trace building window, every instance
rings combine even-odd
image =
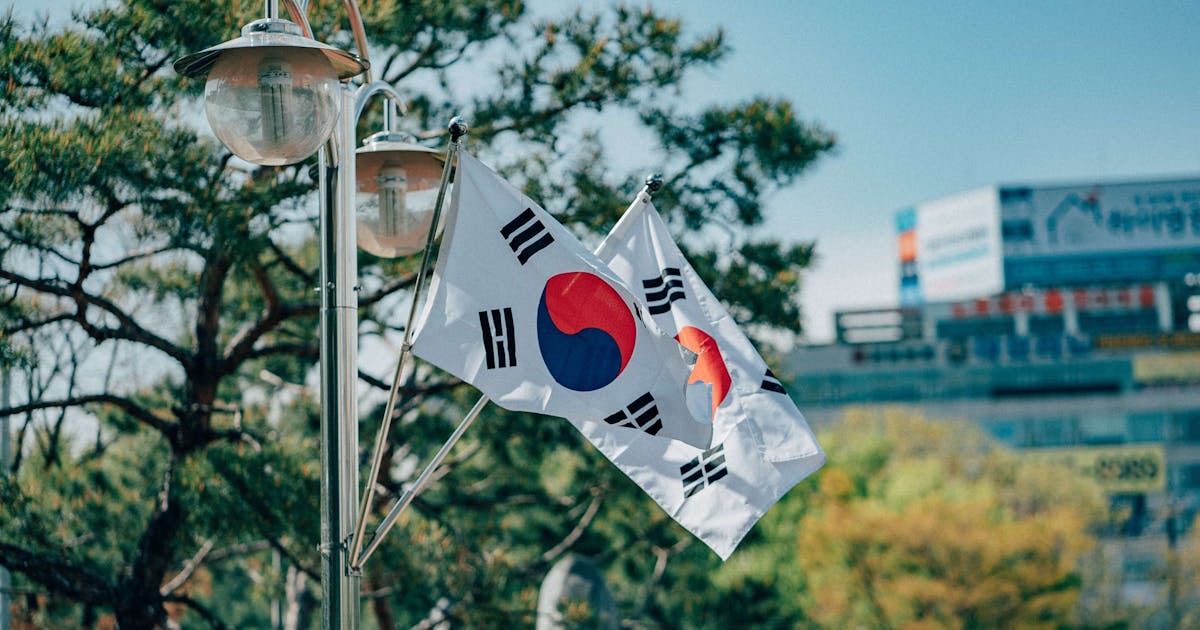
[[[1014,447],[1021,446],[1019,441],[1020,437],[1019,424],[1017,421],[995,421],[986,423],[985,427],[989,434],[997,440],[1009,446]]]
[[[1007,316],[1005,317],[982,318],[963,320],[944,320],[937,323],[937,336],[941,339],[948,339],[970,337],[985,335],[1001,336],[1015,334],[1015,323],[1013,317]]]
[[[1006,350],[1009,360],[1014,362],[1025,361],[1029,359],[1031,343],[1028,337],[1012,336],[1006,338]]]
[[[1080,419],[1079,424],[1080,442],[1084,444],[1120,444],[1125,442],[1127,421],[1125,416],[1118,414],[1091,414]]]
[[[1160,328],[1157,313],[1151,309],[1142,311],[1111,313],[1080,313],[1079,318],[1079,327],[1082,332],[1090,334],[1118,334],[1151,333],[1159,332]]]
[[[1173,426],[1172,428],[1171,437],[1174,441],[1186,443],[1200,443],[1200,411],[1195,411],[1176,414],[1173,414],[1172,421]]]
[[[1032,436],[1031,445],[1040,447],[1073,445],[1076,441],[1076,424],[1074,420],[1062,418],[1047,418],[1032,421]]]
[[[1062,355],[1063,341],[1062,337],[1058,335],[1038,335],[1035,339],[1035,351],[1038,357],[1042,358],[1055,360],[1060,359]]]
[[[1166,420],[1164,414],[1134,414],[1129,419],[1128,434],[1131,442],[1162,442],[1165,437]]]
[[[1060,315],[1032,315],[1029,319],[1029,330],[1031,335],[1055,335],[1063,333],[1065,329],[1064,318]]]
[[[1086,337],[1082,337],[1074,335],[1068,335],[1066,339],[1068,353],[1073,357],[1082,357],[1090,354],[1092,348],[1090,339]]]
[[[1172,490],[1179,491],[1197,490],[1200,489],[1200,463],[1188,463],[1170,467],[1170,472],[1169,479]]]
[[[973,355],[977,360],[989,363],[994,363],[998,361],[1001,347],[999,338],[991,336],[974,337],[973,344]]]

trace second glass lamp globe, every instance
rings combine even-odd
[[[297,163],[312,155],[331,134],[337,122],[339,110],[339,86],[336,72],[324,54],[314,49],[257,47],[232,50],[223,53],[210,70],[205,90],[206,115],[218,139],[239,157],[260,165],[283,165]]]
[[[433,209],[442,170],[442,157],[436,150],[415,144],[401,134],[385,130],[368,137],[357,151],[357,180],[358,204],[357,237],[359,247],[376,256],[387,258],[406,256],[422,250],[433,219]]]

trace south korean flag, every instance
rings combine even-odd
[[[691,380],[707,387],[711,395],[703,412],[715,421],[714,445],[706,448],[675,442],[621,444],[610,435],[584,434],[616,465],[675,519],[725,560],[764,513],[790,489],[824,465],[825,454],[783,386],[678,249],[646,193],[641,194],[596,252],[611,269],[630,283],[640,281],[652,319],[694,353]]]
[[[690,406],[688,352],[644,315],[637,295],[548,213],[469,154],[461,154],[442,245],[427,302],[417,325],[413,354],[474,385],[503,408],[565,417],[586,434],[627,445],[641,440],[676,440],[704,450],[711,446],[712,424],[703,407],[706,391],[692,386]]]

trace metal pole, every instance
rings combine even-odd
[[[461,146],[461,138],[466,132],[466,123],[459,117],[454,117],[448,127],[451,136],[443,171],[423,254],[413,291],[413,295],[400,353],[382,420],[376,436],[371,465],[362,501],[357,515],[358,523],[351,549],[350,558],[357,559],[363,546],[367,518],[374,500],[375,481],[378,476],[398,397],[399,388],[405,379],[404,370],[411,352],[413,326],[432,256],[432,250],[447,190],[457,154]],[[359,570],[362,566],[361,562],[354,562],[353,567]],[[388,109],[392,106],[389,100]]]
[[[0,630],[9,630],[10,625],[11,587],[11,575],[5,567],[0,566]],[[10,423],[10,416],[6,414],[0,417],[0,471],[0,475],[8,475],[11,464]],[[11,375],[9,367],[5,367],[0,372],[1,381],[0,386],[0,404],[6,409],[11,406]]]
[[[360,575],[350,570],[348,543],[354,528],[358,488],[358,436],[356,386],[357,306],[356,234],[354,221],[355,165],[352,140],[355,134],[355,119],[348,114],[352,106],[351,93],[343,87],[339,139],[335,144],[341,153],[337,166],[330,166],[329,148],[322,149],[319,158],[321,201],[321,323],[321,532],[323,629],[328,630],[358,630],[360,616],[359,605]]]
[[[440,463],[444,460],[448,453],[478,416],[489,401],[488,396],[482,396],[460,423],[450,437],[413,483],[396,502],[374,533],[371,542],[363,551],[357,561],[356,565],[361,567],[380,544],[386,535],[394,525],[400,514],[423,488],[428,479]]]

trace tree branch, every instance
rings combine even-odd
[[[243,361],[270,356],[281,355],[290,355],[313,360],[317,359],[319,355],[319,347],[314,343],[280,343],[249,350],[244,356]]]
[[[398,279],[386,284],[372,293],[360,297],[358,301],[360,307],[369,306],[374,304],[402,289],[406,288],[411,285],[416,279],[416,272],[403,278]]]
[[[188,595],[166,595],[163,599],[166,602],[183,604],[198,614],[213,628],[220,630],[226,630],[231,627],[226,624],[210,609]]]
[[[36,553],[8,543],[0,542],[0,563],[10,570],[17,571],[51,591],[90,605],[107,605],[115,598],[115,589],[102,578],[79,566],[74,565],[64,560],[56,559],[53,553]]]
[[[2,329],[3,335],[10,335],[26,331],[40,328],[51,324],[70,321],[74,321],[75,317],[73,313],[62,313],[48,317],[43,320],[26,320],[14,326]]]
[[[84,292],[77,286],[71,288],[60,286],[51,280],[30,278],[6,269],[0,268],[0,280],[6,280],[35,291],[72,300],[76,305],[76,312],[72,317],[89,336],[99,342],[112,338],[123,339],[141,344],[161,351],[185,366],[190,357],[182,348],[155,334],[143,327],[124,311],[108,300]],[[92,324],[86,317],[86,306],[94,306],[113,316],[119,323],[118,328],[105,328]]]
[[[227,547],[213,551],[206,556],[205,562],[210,564],[222,561],[231,557],[262,551],[272,548],[272,543],[268,540],[258,540],[244,543],[240,543]]]
[[[88,404],[110,404],[116,406],[137,419],[161,432],[169,437],[174,430],[176,425],[154,414],[149,410],[139,405],[132,400],[113,394],[92,394],[57,400],[39,400],[22,405],[0,409],[0,416],[16,415],[42,409],[55,409],[82,406]]]
[[[692,538],[684,537],[669,548],[655,546],[651,548],[656,558],[652,574],[647,582],[643,587],[643,596],[635,617],[640,617],[644,614],[650,603],[654,593],[665,572],[671,556],[687,548],[692,542]]]
[[[162,585],[159,590],[160,594],[164,596],[168,596],[183,585],[203,563],[206,557],[212,549],[214,545],[212,539],[206,539],[194,555],[186,561],[180,571],[173,578]]]
[[[316,285],[317,281],[314,275],[301,267],[298,263],[282,250],[276,242],[270,241],[267,245],[275,255],[277,260],[283,267],[294,275],[302,279],[309,285]]]
[[[321,576],[320,572],[312,567],[306,565],[301,559],[291,552],[278,540],[270,540],[269,543],[271,548],[277,551],[293,566],[313,580],[320,580]]]
[[[541,555],[542,562],[549,563],[553,561],[567,550],[580,538],[597,514],[604,494],[600,491],[596,491],[582,516],[575,526],[562,541]]]
[[[468,38],[447,57],[437,61],[428,62],[442,49],[436,34],[431,34],[429,42],[407,66],[390,77],[388,81],[394,84],[406,78],[414,72],[420,69],[440,70],[451,66],[461,60],[472,46],[476,42]],[[393,62],[399,58],[393,54],[389,59],[381,75],[385,76],[391,71]]]
[[[92,266],[92,270],[104,270],[117,267],[146,258],[148,258],[179,249],[181,249],[175,246],[170,245],[149,249],[145,249],[133,252],[128,255],[118,259],[103,263],[97,263]]]
[[[268,306],[257,321],[238,332],[231,341],[221,360],[220,374],[230,374],[246,361],[253,358],[264,356],[270,348],[280,349],[284,347],[311,349],[316,349],[310,344],[284,344],[255,350],[254,346],[264,335],[273,330],[284,321],[299,316],[318,313],[319,307],[312,303],[270,304],[271,299],[268,295]]]

